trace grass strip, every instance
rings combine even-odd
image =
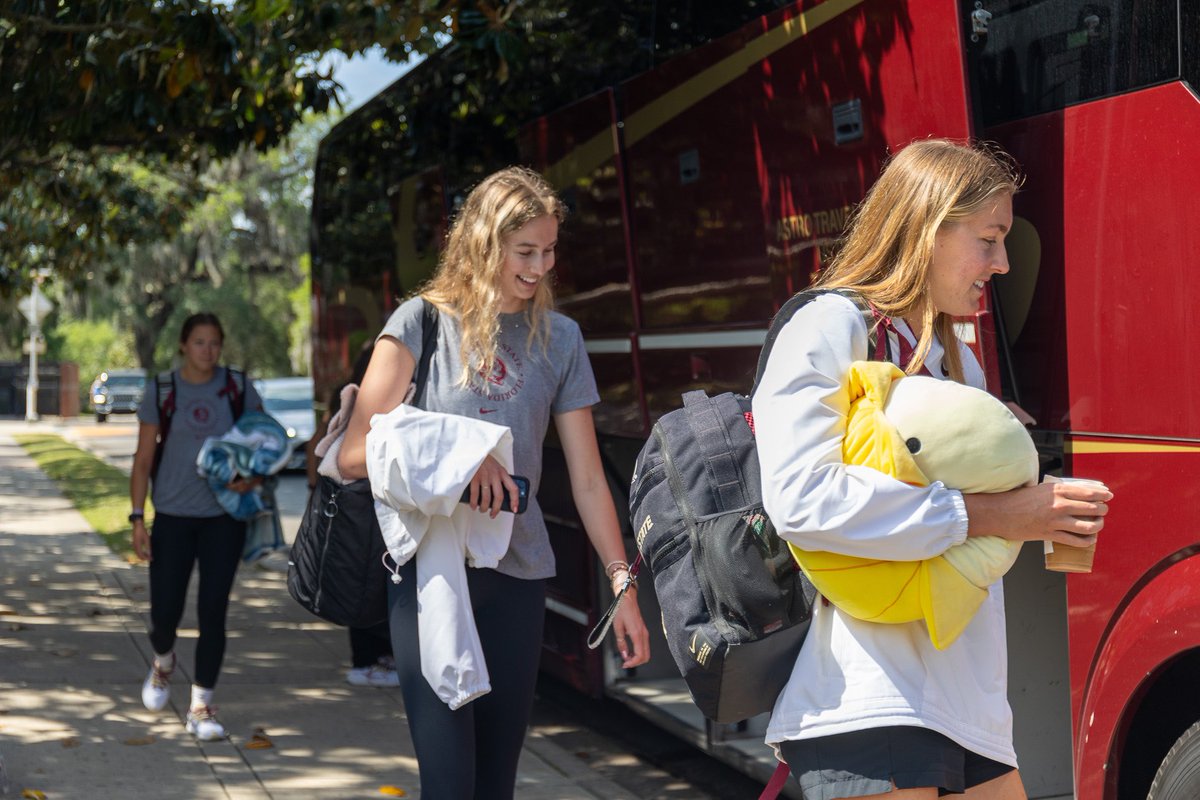
[[[131,526],[127,518],[129,511],[129,478],[126,473],[55,435],[45,434],[21,434],[14,437],[45,473],[55,481],[59,488],[113,552],[132,563],[138,562],[131,547]],[[148,517],[151,510],[147,502]]]

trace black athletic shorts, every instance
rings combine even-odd
[[[1011,772],[1014,768],[971,752],[942,734],[927,729],[910,726],[891,726],[809,739],[779,743],[783,756],[801,787],[805,800],[830,800],[834,798],[860,797],[889,792],[893,788],[939,787],[939,795],[956,794]]]

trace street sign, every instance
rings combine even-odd
[[[32,324],[38,325],[53,308],[52,303],[40,292],[35,291],[32,295],[22,298],[18,303],[18,307],[21,312]]]

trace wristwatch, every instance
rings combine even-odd
[[[128,516],[128,520],[131,524],[137,520],[144,519],[144,510],[133,510]]]

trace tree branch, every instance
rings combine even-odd
[[[128,32],[135,33],[148,38],[152,38],[153,31],[139,24],[131,23],[58,23],[42,17],[30,16],[17,20],[13,26],[18,29],[23,25],[36,28],[39,33],[85,34],[111,30],[119,34]]]

